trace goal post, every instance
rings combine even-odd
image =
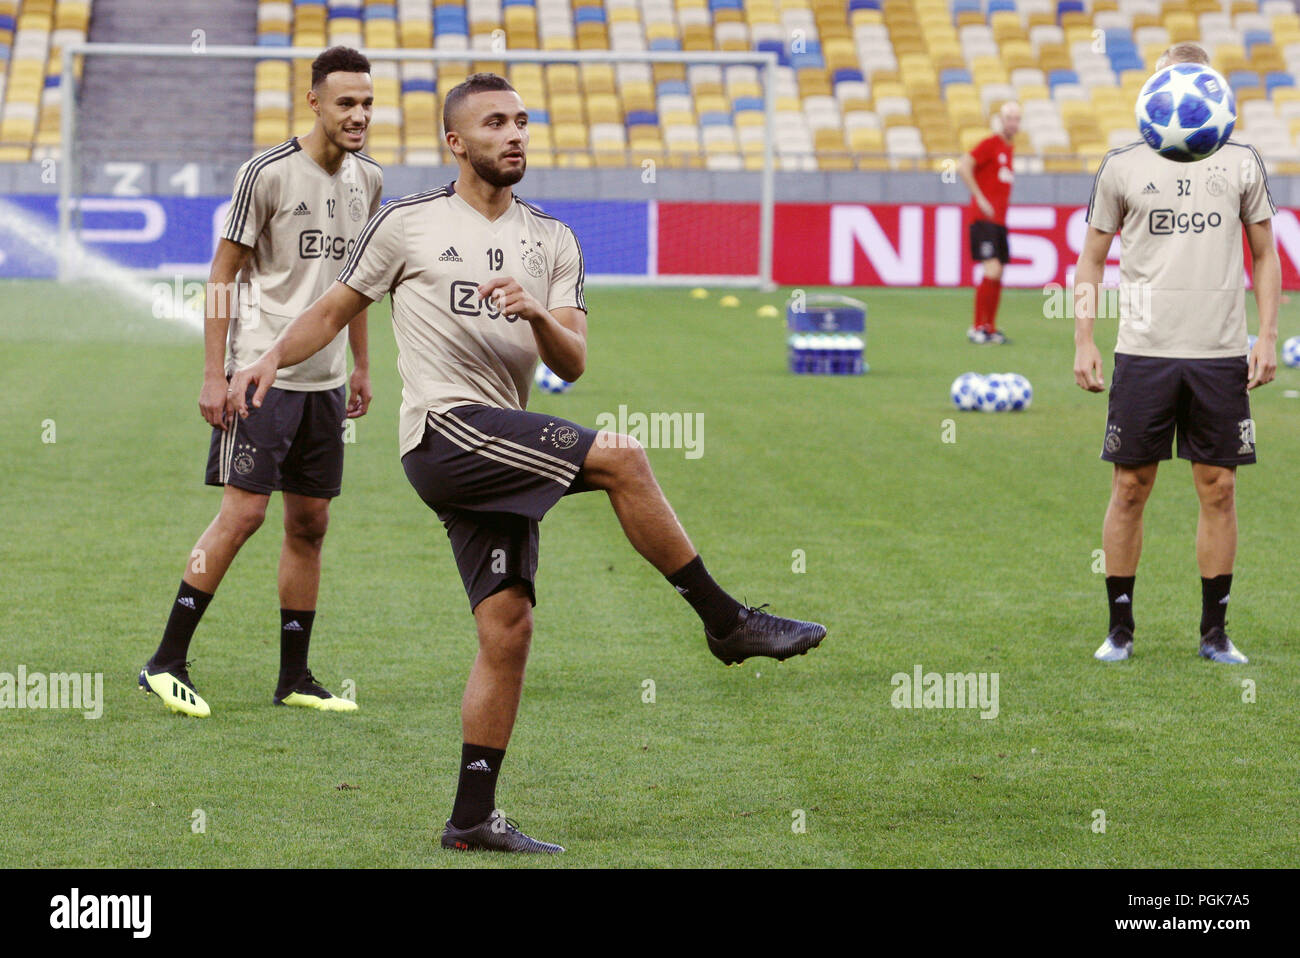
[[[475,67],[501,68],[510,79],[523,65],[534,64],[544,71],[558,65],[606,65],[619,76],[646,76],[658,108],[660,65],[679,65],[683,73],[716,76],[719,91],[740,68],[757,77],[762,98],[747,97],[744,129],[725,113],[711,112],[707,121],[691,112],[695,134],[688,123],[670,127],[655,109],[638,116],[659,148],[643,149],[628,135],[634,117],[623,114],[622,164],[614,153],[600,153],[591,134],[582,148],[560,147],[554,138],[555,119],[548,117],[545,153],[530,168],[564,170],[539,192],[522,183],[519,194],[545,208],[553,201],[561,219],[566,211],[587,215],[584,229],[574,226],[584,247],[611,250],[629,244],[632,268],[626,268],[629,255],[598,257],[588,265],[587,282],[647,285],[726,285],[772,289],[777,117],[778,56],[773,52],[687,51],[444,49],[362,49],[376,79],[376,114],[404,138],[384,157],[407,174],[402,183],[418,180],[419,168],[450,165],[445,148],[411,149],[405,137],[407,76],[429,76],[427,103],[440,102],[447,89],[441,78],[458,81]],[[63,47],[60,82],[61,130],[58,218],[60,279],[76,278],[83,247],[83,213],[98,190],[87,182],[87,171],[150,162],[169,169],[204,162],[203,142],[88,144],[78,68],[94,57],[127,58],[134,63],[171,58],[192,67],[195,60],[310,61],[321,53],[316,48],[83,42]],[[646,181],[648,188],[620,195],[633,220],[620,219],[620,207],[598,193],[598,174],[620,169],[640,176],[643,167],[661,164],[663,170]],[[724,269],[711,270],[721,219],[738,223],[730,256],[722,256]],[[257,143],[251,128],[241,158],[250,158],[273,144]],[[726,196],[741,195],[739,200],[714,199],[713,178],[727,178]],[[293,102],[289,101],[287,133],[300,136],[308,130],[293,128]],[[231,183],[208,183],[207,191],[229,195]],[[691,97],[689,84],[672,84],[679,100]],[[673,263],[661,265],[660,251],[670,241]],[[415,190],[393,189],[386,176],[387,198]],[[660,218],[661,207],[678,230],[672,233]],[[400,103],[384,102],[381,87],[391,96],[395,91]],[[678,169],[708,176],[672,177]],[[535,132],[528,151],[541,153]],[[619,124],[603,123],[618,140]],[[427,179],[417,189],[439,185]],[[522,89],[530,113],[536,109]],[[585,115],[581,125],[595,126]],[[746,178],[738,191],[736,177]]]

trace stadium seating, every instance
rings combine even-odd
[[[500,0],[455,0],[450,3],[264,0],[259,9],[260,43],[320,47],[332,43],[466,51],[466,61],[375,66],[377,106],[368,148],[380,161],[450,162],[439,132],[440,95],[474,69],[505,69],[532,112],[533,166],[622,166],[652,158],[665,164],[723,170],[762,166],[764,100],[757,70],[748,66],[590,65],[507,65],[490,62],[494,48],[607,49],[614,51],[773,51],[781,60],[776,77],[776,156],[782,169],[929,169],[988,135],[989,118],[1008,98],[1022,101],[1025,119],[1016,146],[1036,170],[1089,170],[1108,148],[1136,139],[1132,109],[1137,90],[1166,46],[1183,38],[1203,41],[1242,99],[1242,127],[1274,163],[1299,166],[1300,101],[1294,76],[1300,67],[1300,18],[1290,0],[884,0]],[[306,65],[267,61],[257,67],[256,145],[269,147],[311,120],[304,107]]]
[[[63,46],[86,39],[90,16],[91,0],[0,0],[0,162],[25,162],[49,155],[60,142],[61,102],[60,80]]]
[[[780,59],[775,78],[777,164],[789,169],[933,169],[988,134],[990,119],[1004,100],[1017,99],[1025,111],[1016,151],[1029,169],[1072,171],[1091,169],[1106,149],[1136,138],[1131,104],[1159,54],[1171,43],[1190,38],[1203,43],[1238,95],[1241,134],[1256,144],[1275,169],[1300,173],[1300,16],[1288,0],[258,0],[258,45],[315,49],[339,43],[370,48],[463,51],[466,59],[440,62],[374,62],[376,106],[367,149],[383,163],[433,164],[451,161],[440,134],[441,95],[476,69],[504,72],[519,90],[532,114],[530,162],[535,167],[637,166],[647,158],[671,166],[732,170],[761,168],[764,145],[764,93],[757,68],[620,62],[609,64],[506,64],[493,55],[507,49],[647,51],[772,51]],[[90,0],[0,0],[0,159],[23,160],[58,144],[60,45],[86,35]],[[267,60],[256,64],[253,145],[267,148],[310,126],[308,61]]]

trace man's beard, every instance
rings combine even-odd
[[[512,186],[520,181],[524,174],[526,166],[526,156],[517,169],[500,170],[495,166],[484,156],[471,154],[470,159],[473,168],[479,177],[491,186],[497,188],[503,188]]]

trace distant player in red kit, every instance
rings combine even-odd
[[[983,279],[976,288],[973,327],[967,332],[971,343],[1005,344],[1008,340],[996,327],[996,315],[1001,289],[1002,266],[1010,260],[1007,229],[1005,224],[1013,178],[1013,140],[1020,127],[1021,109],[1016,102],[1006,102],[1000,109],[1000,131],[979,142],[960,162],[959,171],[972,196],[971,205],[972,222],[969,229],[971,256],[983,265]]]

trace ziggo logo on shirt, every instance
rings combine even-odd
[[[1201,233],[1207,228],[1212,228],[1220,226],[1223,218],[1217,211],[1206,214],[1198,212],[1176,212],[1170,209],[1155,209],[1149,213],[1149,231],[1154,235],[1170,235],[1175,233]]]

